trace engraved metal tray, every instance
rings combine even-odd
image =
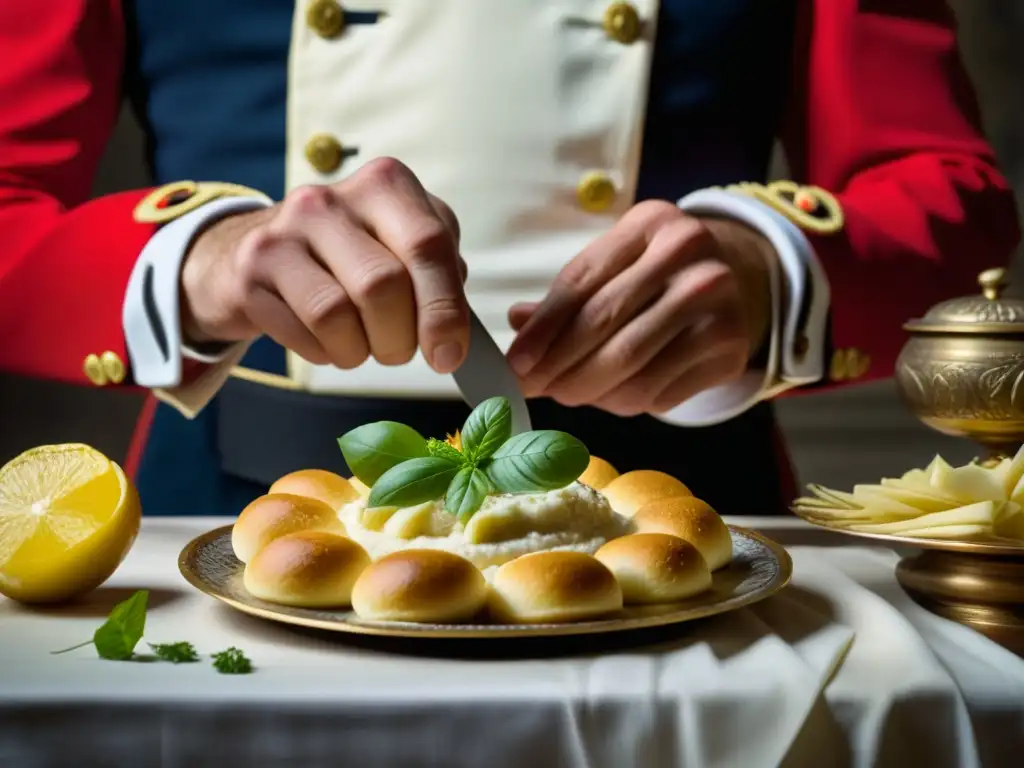
[[[602,620],[556,624],[511,625],[490,623],[437,624],[365,621],[350,610],[304,609],[278,605],[257,599],[249,594],[242,583],[243,565],[234,555],[231,545],[231,526],[225,526],[200,535],[186,546],[179,557],[179,568],[184,577],[197,589],[242,612],[273,621],[322,630],[354,634],[415,638],[497,638],[587,635],[667,626],[732,611],[758,602],[780,591],[791,580],[792,560],[781,546],[757,533],[730,525],[734,556],[730,564],[714,573],[712,589],[683,602],[643,607],[629,607]]]

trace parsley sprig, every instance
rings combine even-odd
[[[62,654],[93,644],[99,657],[106,660],[125,661],[141,659],[134,651],[144,636],[149,590],[139,590],[113,608],[107,619],[95,632],[91,640],[51,653]],[[172,643],[149,643],[158,660],[176,664],[198,662],[200,657],[194,645],[185,641]],[[245,674],[252,671],[252,662],[235,646],[212,655],[214,669],[224,674]]]

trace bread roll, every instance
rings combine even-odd
[[[696,595],[709,589],[712,583],[711,571],[700,552],[691,544],[678,537],[661,533],[639,533],[615,539],[602,546],[593,556],[614,574],[622,590],[625,604],[651,604],[675,602]]]
[[[624,473],[613,479],[601,489],[601,493],[607,498],[616,512],[630,518],[645,504],[663,498],[692,495],[686,485],[668,474],[653,470],[637,470]]]
[[[371,489],[367,486],[358,478],[353,476],[348,481],[353,489],[355,489],[358,495],[363,498],[368,498],[370,494]]]
[[[269,489],[270,494],[285,493],[314,498],[326,503],[337,511],[346,504],[359,498],[359,493],[348,480],[334,473],[323,470],[313,469],[293,472],[278,479]]]
[[[487,586],[481,570],[467,560],[450,552],[430,549],[396,551],[372,563],[362,574],[353,589],[352,607],[360,617],[367,620],[431,623],[447,623],[467,620],[479,612],[486,602]]]
[[[350,605],[352,589],[358,577],[370,563],[370,558],[360,545],[344,536],[320,531],[303,531],[276,538],[255,554],[245,568],[243,579],[245,587],[254,597],[271,602],[291,606],[309,608],[344,608]]]
[[[647,533],[664,533],[677,536],[693,544],[700,551],[712,572],[726,565],[732,560],[732,539],[727,526],[718,514],[705,502],[692,496],[662,499],[646,505],[632,518],[638,532]]]
[[[614,479],[619,476],[619,472],[607,461],[598,457],[591,455],[587,468],[577,481],[596,490],[601,489]]]
[[[277,537],[304,530],[319,530],[344,534],[344,527],[338,517],[337,512],[324,502],[313,498],[291,494],[269,494],[253,500],[241,513],[233,526],[232,535],[232,544],[235,556],[245,564],[260,550]]]
[[[622,609],[623,603],[622,591],[612,572],[591,556],[580,552],[555,550],[531,553],[517,558],[501,566],[495,574],[491,586],[490,610],[496,620],[506,623],[558,623],[594,619]]]

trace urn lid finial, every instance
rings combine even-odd
[[[904,325],[905,330],[922,333],[971,334],[1024,334],[1024,299],[1008,297],[1003,295],[1011,283],[1006,269],[999,267],[984,270],[976,278],[981,289],[981,295],[964,296],[939,303],[930,309],[922,318],[912,320]]]

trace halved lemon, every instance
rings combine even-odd
[[[0,593],[24,603],[62,602],[92,591],[110,577],[130,550],[140,528],[141,512],[138,494],[120,467],[95,449],[76,443],[32,448],[0,468]]]

